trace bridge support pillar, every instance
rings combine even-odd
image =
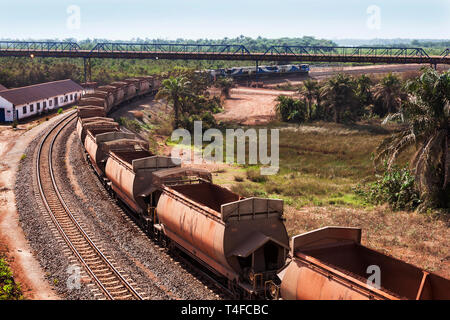
[[[88,77],[90,83],[92,81],[91,66],[91,58],[88,58]]]
[[[86,63],[87,58],[83,58],[84,66],[84,83],[87,83],[87,61]]]
[[[86,83],[91,81],[91,59],[89,58],[83,58],[84,62],[84,82]]]

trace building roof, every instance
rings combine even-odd
[[[0,96],[15,105],[27,104],[36,101],[41,100],[60,95],[63,95],[71,92],[84,90],[80,85],[69,79],[65,79],[67,80],[63,80],[45,83],[33,85],[30,86],[0,91]]]
[[[6,90],[8,89],[1,84],[0,85],[0,91]]]

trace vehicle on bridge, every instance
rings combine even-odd
[[[254,76],[255,74],[259,76],[257,77],[265,76],[269,77],[290,74],[303,74],[305,75],[309,73],[309,64],[301,64],[297,65],[292,64],[288,65],[280,65],[264,66],[252,67],[236,67],[220,69],[212,70],[207,70],[213,80],[219,77],[230,77],[238,79]]]

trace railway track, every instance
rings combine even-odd
[[[55,142],[58,136],[66,126],[76,119],[76,112],[71,112],[46,133],[38,148],[38,153],[36,159],[37,182],[39,189],[39,193],[51,219],[61,236],[74,255],[84,268],[86,272],[97,285],[103,294],[103,298],[111,300],[125,300],[132,299],[143,300],[144,298],[117,269],[93,241],[82,227],[73,214],[64,200],[58,188],[53,170],[52,154]]]

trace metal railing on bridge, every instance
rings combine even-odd
[[[300,56],[309,55],[318,55],[325,56],[329,55],[350,56],[381,56],[404,57],[423,57],[430,58],[426,51],[422,48],[410,47],[376,47],[360,46],[356,47],[346,46],[341,46],[337,47],[333,46],[270,46],[264,53],[264,55],[270,54],[273,55],[296,55]]]
[[[189,44],[167,43],[114,43],[109,42],[107,43],[97,43],[91,52],[150,52],[173,53],[212,53],[243,54],[250,54],[250,51],[244,45],[224,44]]]
[[[127,42],[103,42],[88,46],[80,46],[77,42],[63,41],[0,41],[0,56],[13,56],[66,57],[90,59],[95,58],[154,59],[186,59],[209,60],[297,61],[340,62],[389,63],[429,63],[433,65],[440,63],[450,63],[450,48],[445,49],[439,56],[429,54],[425,49],[417,47],[400,47],[360,46],[356,47],[344,46],[302,46],[280,45],[251,47],[251,49],[243,45],[235,44],[160,43],[154,42],[141,43]]]
[[[37,51],[45,51],[49,52],[52,51],[63,52],[70,51],[68,52],[78,51],[82,50],[81,49],[77,42],[67,42],[45,41],[0,41],[0,51],[15,50],[19,50],[32,52]]]

